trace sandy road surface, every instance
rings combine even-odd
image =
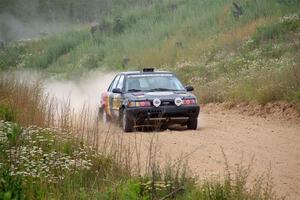
[[[281,195],[286,195],[287,199],[300,199],[300,124],[290,122],[252,116],[247,116],[235,113],[226,111],[222,112],[201,113],[199,120],[200,125],[198,130],[192,131],[169,130],[158,133],[159,159],[179,157],[183,152],[187,154],[192,153],[189,157],[189,163],[192,170],[201,177],[205,175],[218,174],[222,173],[224,168],[224,157],[221,150],[222,147],[231,165],[239,163],[243,156],[244,164],[249,164],[254,156],[253,171],[254,174],[260,174],[266,172],[270,169],[276,185],[277,192]],[[140,132],[130,134],[140,137],[146,148],[149,143],[149,138],[153,137],[153,133],[145,133]]]

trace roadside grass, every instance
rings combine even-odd
[[[25,76],[21,79],[14,73],[4,73],[0,75],[0,101],[1,113],[2,119],[11,121],[15,121],[24,126],[35,124],[41,127],[46,127],[50,126],[53,120],[53,114],[52,110],[51,99],[43,95],[42,86],[40,80],[29,80],[29,76]]]
[[[225,170],[226,174],[224,177],[208,177],[203,181],[197,183],[195,178],[188,171],[187,165],[182,162],[169,163],[164,167],[160,167],[161,164],[153,162],[151,165],[151,169],[148,173],[140,174],[135,174],[132,169],[128,168],[123,164],[117,162],[116,155],[103,155],[75,138],[71,135],[62,134],[48,128],[39,128],[35,126],[30,126],[26,128],[22,127],[15,123],[0,121],[0,128],[1,137],[0,148],[0,172],[1,180],[0,195],[1,199],[119,199],[146,199],[190,199],[209,200],[232,199],[268,200],[279,199],[274,192],[271,179],[267,176],[259,176],[253,184],[249,179],[250,171],[250,166],[239,165],[233,170],[228,168]]]
[[[256,31],[253,36],[244,41],[242,45],[233,51],[225,48],[221,49],[213,49],[202,56],[198,62],[189,62],[177,63],[175,68],[166,66],[165,69],[173,69],[188,84],[192,84],[196,87],[196,92],[203,103],[231,101],[236,102],[255,102],[261,104],[283,100],[293,103],[299,102],[299,78],[300,74],[299,57],[299,15],[294,14],[279,19],[271,24],[265,25]]]

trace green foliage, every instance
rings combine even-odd
[[[296,33],[300,31],[300,19],[298,15],[296,14],[288,16],[281,18],[280,22],[276,22],[271,24],[264,27],[259,28],[253,38],[257,42],[261,41],[279,39],[283,39],[281,38],[287,35],[284,33],[290,32],[294,32]]]
[[[9,106],[0,104],[0,120],[10,121],[14,121],[16,116],[16,114],[14,110],[10,107]]]
[[[16,145],[19,139],[19,137],[22,131],[21,127],[17,124],[13,124],[5,131],[7,131],[6,135],[8,139],[9,144],[12,146],[12,145]]]
[[[299,43],[290,41],[299,41],[299,26],[300,22],[297,14],[283,17],[270,25],[267,25],[262,28],[258,29],[254,36],[245,41],[240,47],[234,50],[222,49],[215,48],[209,51],[200,58],[198,62],[194,62],[180,63],[176,65],[175,69],[178,74],[186,83],[195,85],[196,93],[200,96],[201,102],[205,103],[212,102],[235,101],[236,102],[249,102],[253,101],[261,104],[265,104],[269,102],[284,100],[291,102],[299,102],[299,88],[300,66],[296,63],[299,63]],[[274,32],[274,28],[280,30]],[[167,67],[166,69],[175,70]]]
[[[130,180],[122,181],[116,185],[110,188],[102,194],[102,198],[106,200],[115,199],[129,200],[134,199],[147,200],[150,198],[147,196],[143,196],[142,193],[142,187],[140,182],[136,180],[134,180],[128,179]]]
[[[81,43],[89,38],[89,34],[85,32],[79,31],[75,31],[77,32],[67,32],[50,38],[48,39],[52,42],[48,44],[47,49],[43,50],[36,55],[32,57],[29,57],[29,61],[25,65],[29,67],[32,68],[44,69],[48,67],[53,63],[59,58],[67,54],[77,46]]]
[[[24,198],[29,199],[53,198],[58,199],[86,199],[95,198],[98,193],[97,189],[101,187],[104,189],[110,186],[110,182],[104,181],[107,179],[113,181],[124,178],[126,174],[126,170],[116,164],[112,158],[98,155],[95,152],[73,138],[56,134],[52,130],[33,127],[21,129],[21,127],[15,123],[0,121],[0,196],[13,199],[15,198],[20,199]]]
[[[6,47],[3,49],[0,48],[0,70],[5,70],[15,68],[22,62],[22,55],[25,54],[26,50],[26,48],[21,44],[18,45],[14,44],[11,46]]]
[[[23,187],[22,189],[22,179],[19,177],[13,177],[8,173],[10,172],[9,168],[5,167],[1,167],[0,170],[0,199],[7,200],[19,199],[21,200],[25,199]]]

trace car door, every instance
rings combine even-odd
[[[112,102],[112,111],[111,111],[114,117],[119,117],[119,110],[121,106],[121,104],[122,94],[118,93],[113,93],[111,94]],[[120,89],[122,92],[123,90],[124,80],[125,76],[123,75],[121,75],[115,88]]]
[[[120,75],[117,75],[112,82],[109,87],[106,93],[105,92],[103,96],[102,94],[102,105],[104,109],[104,110],[109,117],[113,117],[113,113],[112,110],[113,112],[112,106],[113,108],[113,96],[114,96],[113,92],[112,92],[114,88],[116,88],[118,82],[120,78]]]

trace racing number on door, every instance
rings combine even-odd
[[[122,94],[118,94],[117,93],[113,94],[113,111],[115,116],[119,116],[119,110],[121,106],[121,102]],[[122,91],[123,91],[124,75],[121,75],[119,80],[118,81],[116,88],[121,90]]]
[[[111,88],[109,96],[109,113],[112,117],[114,116],[118,117],[119,115],[119,111],[121,104],[121,100],[122,94],[116,93],[112,93],[113,89],[117,88],[123,91],[123,89],[124,75],[120,75],[116,77]]]
[[[121,95],[119,94],[112,94],[113,98],[112,105],[113,112],[115,116],[118,116],[118,114],[121,102]]]

